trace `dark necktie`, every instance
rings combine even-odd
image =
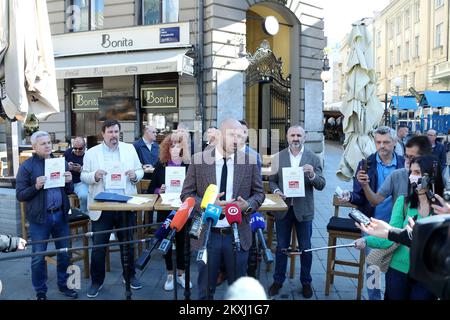
[[[226,197],[227,176],[227,165],[226,158],[223,158],[224,162],[222,169],[220,187],[220,193],[224,192],[224,194],[221,198],[220,196],[220,200],[225,201]]]

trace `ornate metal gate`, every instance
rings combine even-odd
[[[285,80],[282,75],[282,63],[281,58],[277,59],[270,48],[268,41],[264,40],[254,55],[248,57],[250,63],[247,72],[247,87],[251,87],[252,85],[259,84],[259,96],[258,103],[260,128],[265,126],[263,119],[265,118],[264,111],[268,111],[268,129],[278,129],[279,131],[279,146],[280,150],[287,146],[286,136],[285,134],[287,129],[290,125],[290,75]],[[269,86],[268,90],[269,96],[264,95],[265,86]],[[271,141],[271,134],[269,130],[269,141]],[[263,109],[268,105],[268,110]]]

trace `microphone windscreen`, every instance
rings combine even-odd
[[[195,205],[195,199],[192,197],[190,197],[185,200],[177,211],[174,218],[172,220],[170,224],[171,229],[176,229],[177,231],[181,230],[186,223]]]
[[[203,216],[203,223],[207,223],[206,222],[208,218],[213,220],[213,224],[211,225],[215,226],[217,223],[219,219],[220,215],[222,211],[222,208],[219,206],[211,204],[208,204],[208,205]]]
[[[242,221],[242,215],[240,207],[236,204],[227,204],[225,210],[225,215],[227,220],[230,225],[234,223],[236,223],[239,225]]]
[[[204,210],[205,210],[209,203],[210,204],[214,204],[216,200],[218,193],[218,189],[217,185],[213,184],[210,184],[205,191],[204,195],[201,202],[201,209]]]
[[[155,238],[161,240],[167,236],[170,230],[170,226],[171,222],[175,215],[175,210],[173,210],[168,216],[165,220],[161,226],[155,233]]]
[[[251,226],[252,232],[256,232],[258,228],[264,230],[266,225],[265,226],[265,221],[263,216],[259,213],[257,212],[251,215],[250,226]]]

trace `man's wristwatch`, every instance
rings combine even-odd
[[[246,214],[246,215],[252,212],[253,209],[248,201],[246,201],[248,205],[247,209],[245,210],[244,214]]]

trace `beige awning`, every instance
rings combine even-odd
[[[186,56],[187,48],[182,49],[174,49],[153,51],[95,55],[71,57],[55,57],[56,73],[57,79],[76,78],[102,77],[128,75],[164,73],[172,72],[185,73],[192,76],[194,72],[194,65],[193,58]]]

